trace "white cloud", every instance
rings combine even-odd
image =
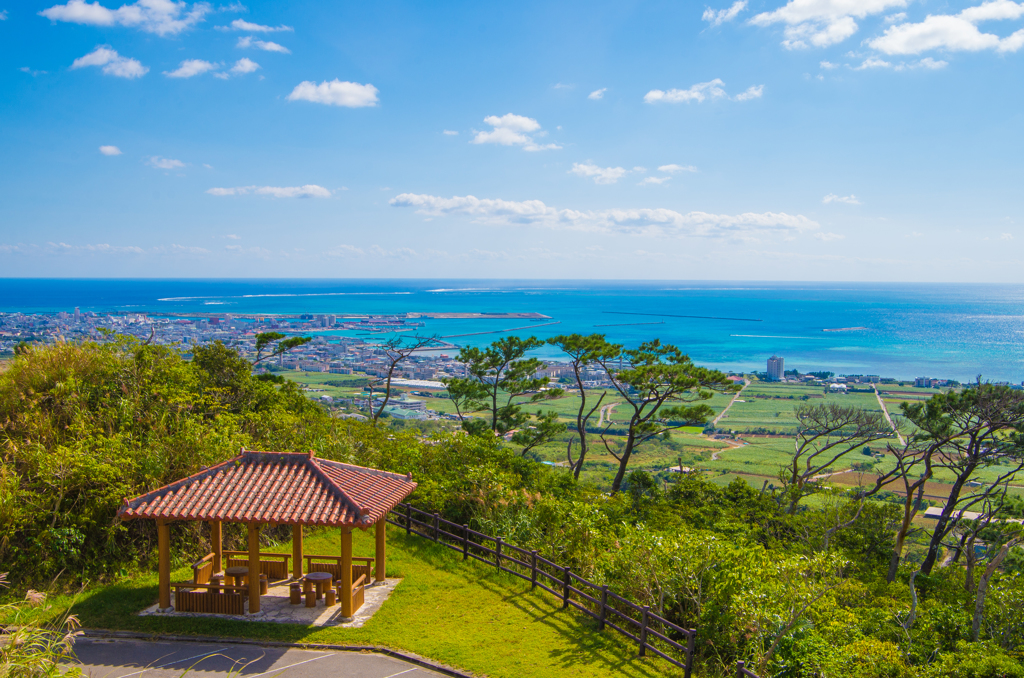
[[[904,21],[907,17],[907,14],[904,12],[899,12],[884,17],[884,21],[887,23],[895,23]]]
[[[790,0],[786,5],[774,11],[761,13],[751,19],[749,23],[760,26],[767,26],[777,23],[785,23],[783,46],[789,49],[802,49],[810,46],[824,47],[841,42],[851,36],[859,29],[854,19],[880,13],[892,8],[906,7],[907,0]]]
[[[815,233],[813,237],[820,240],[827,242],[831,241],[844,239],[846,237],[843,235],[830,232],[826,232],[824,233]]]
[[[1014,238],[1013,234],[1007,233],[1002,233],[999,238],[1001,240],[1013,240]]]
[[[708,99],[728,98],[723,81],[717,78],[711,81],[696,84],[687,89],[651,90],[644,96],[644,101],[651,104],[660,102],[677,103],[694,101],[700,104]],[[762,97],[764,85],[757,85],[750,88],[733,98],[737,102]]]
[[[7,10],[2,10],[4,11],[0,11],[0,21],[5,20],[7,20],[8,16],[8,14]]]
[[[153,156],[146,162],[155,168],[168,170],[184,168],[185,164],[179,160],[159,157],[160,156]]]
[[[923,22],[894,25],[886,29],[883,35],[868,41],[868,45],[886,54],[915,54],[934,49],[944,49],[952,51],[979,51],[991,49],[1000,52],[1017,52],[1024,44],[1024,28],[1004,38],[994,34],[981,32],[976,24],[982,21],[995,20],[1018,19],[1024,15],[1024,3],[1017,3],[1010,0],[991,0],[976,6],[967,8],[955,15],[928,15]]]
[[[247,58],[239,59],[230,70],[231,73],[240,75],[254,72],[260,68],[259,64]]]
[[[854,70],[861,70],[877,68],[891,68],[892,64],[876,57],[869,57],[863,61],[861,65],[855,68]]]
[[[448,130],[443,130],[443,134],[445,135],[452,136],[456,136],[460,133],[458,131]]]
[[[53,21],[60,21],[98,26],[110,26],[119,25],[129,27],[137,27],[146,32],[154,33],[162,36],[178,34],[202,21],[205,15],[213,10],[211,5],[205,2],[195,2],[190,9],[186,2],[175,2],[171,0],[143,0],[112,10],[102,6],[98,1],[90,3],[80,0],[69,0],[66,4],[53,6],[38,13]]]
[[[163,73],[168,77],[175,78],[190,78],[217,69],[220,65],[199,59],[188,59],[181,62],[177,70]]]
[[[696,167],[692,165],[687,166],[683,166],[676,164],[668,164],[657,167],[659,171],[667,173],[686,172],[696,172],[698,171]]]
[[[99,146],[99,151],[106,156],[114,156],[121,155],[122,151],[116,146],[110,145]]]
[[[667,176],[661,177],[655,177],[651,176],[653,177],[648,177],[642,180],[638,185],[659,185],[668,181],[672,178]]]
[[[603,168],[591,163],[573,163],[573,167],[568,173],[583,177],[593,177],[595,184],[611,184],[616,182],[628,172],[623,167],[613,167]]]
[[[831,70],[839,67],[839,65],[828,61],[821,61],[819,65],[822,69],[827,70]]]
[[[734,97],[734,101],[746,101],[758,98],[760,98],[763,94],[764,85],[750,86],[747,90]]]
[[[260,50],[287,54],[291,54],[290,50],[283,46],[275,42],[258,40],[250,36],[239,37],[236,47],[245,49],[250,48],[255,48]]]
[[[75,60],[71,66],[72,70],[85,67],[96,66],[101,67],[104,74],[130,79],[140,78],[148,72],[149,68],[144,66],[137,60],[120,56],[116,51],[107,46],[99,46],[92,52]]]
[[[706,8],[702,16],[703,20],[709,22],[711,26],[718,26],[734,19],[747,7],[747,0],[736,0],[729,8],[718,10],[711,9],[710,7]]]
[[[496,199],[479,199],[473,196],[445,198],[435,196],[404,193],[392,199],[389,204],[398,207],[413,207],[419,213],[431,216],[461,215],[470,217],[476,222],[499,226],[522,225],[537,225],[551,228],[606,233],[716,237],[734,236],[752,232],[770,232],[790,234],[816,230],[819,225],[805,216],[782,213],[747,213],[736,215],[723,215],[700,212],[681,213],[667,209],[612,209],[592,211],[581,211],[549,207],[539,200],[511,201]]]
[[[311,81],[305,81],[296,86],[286,99],[292,101],[303,100],[321,104],[355,108],[376,106],[379,101],[377,95],[379,90],[371,84],[361,84],[335,79],[331,82],[325,81],[318,85]]]
[[[477,131],[471,143],[476,144],[493,143],[507,146],[519,145],[528,151],[536,151],[562,148],[556,144],[538,144],[530,134],[535,134],[542,137],[545,133],[541,131],[541,126],[537,120],[524,116],[509,113],[503,116],[488,116],[483,121],[493,127],[492,131]]]
[[[234,240],[241,240],[242,238],[236,234],[230,234],[223,236],[227,239]]]
[[[603,98],[604,94],[608,88],[602,88],[592,92],[588,95],[588,99],[595,100],[599,100]]]
[[[642,174],[647,172],[647,168],[646,168],[642,166],[635,166],[633,169],[634,172],[640,173]]]
[[[855,205],[860,205],[861,203],[859,199],[857,199],[855,195],[843,196],[839,196],[831,193],[825,196],[822,199],[823,204],[836,203],[841,203]]]
[[[208,189],[206,193],[216,196],[228,196],[252,194],[269,196],[277,198],[326,198],[331,196],[331,191],[318,185],[302,185],[304,186],[292,187],[252,186]]]
[[[232,21],[229,27],[216,27],[220,30],[229,30],[266,33],[269,32],[291,32],[294,30],[291,26],[282,25],[274,27],[275,26],[262,25],[239,19]]]

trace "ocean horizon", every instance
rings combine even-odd
[[[425,319],[416,334],[462,337],[447,340],[462,345],[484,345],[509,334],[546,338],[560,334],[598,332],[629,347],[654,338],[677,345],[700,365],[738,371],[765,370],[765,360],[773,354],[785,358],[786,368],[804,371],[829,370],[839,374],[875,374],[905,379],[923,376],[943,379],[1021,382],[1024,377],[1024,285],[973,283],[875,283],[847,282],[520,280],[442,279],[0,279],[0,312],[50,313],[74,311],[104,313],[384,315],[402,313],[538,313],[550,318],[528,321],[493,318]],[[545,347],[536,355],[558,359],[558,351]],[[353,334],[332,330],[327,335]]]

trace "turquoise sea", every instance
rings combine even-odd
[[[449,339],[460,345],[481,345],[511,333],[544,338],[558,334],[604,332],[609,339],[632,346],[655,337],[682,347],[697,363],[724,369],[761,370],[772,353],[785,357],[787,368],[910,378],[921,376],[970,380],[980,374],[985,380],[1021,382],[1024,372],[1024,285],[663,281],[364,280],[142,280],[0,279],[0,312],[42,313],[74,310],[105,312],[384,314],[407,312],[538,312],[552,320],[427,320],[420,333],[447,336],[490,331],[499,332]],[[538,326],[502,334],[501,330],[533,325]]]

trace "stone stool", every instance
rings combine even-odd
[[[259,585],[261,595],[267,595],[269,588],[269,582],[267,574],[260,574],[260,578]]]
[[[333,607],[336,603],[336,598],[335,591],[332,587],[325,590],[325,607]]]
[[[299,605],[302,601],[301,587],[298,582],[290,583],[290,604],[295,605]]]

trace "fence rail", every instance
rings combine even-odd
[[[758,675],[745,668],[745,661],[738,661],[736,668],[736,678],[759,678]]]
[[[527,550],[443,518],[438,513],[430,513],[405,503],[397,505],[388,516],[387,522],[406,531],[462,553],[463,560],[474,559],[529,582],[532,589],[539,588],[561,600],[563,610],[572,607],[590,616],[597,622],[599,630],[609,627],[637,644],[639,656],[646,656],[649,651],[684,670],[685,678],[691,678],[696,629],[685,629],[652,612],[648,606],[639,606],[613,592],[606,586],[598,585],[539,555],[536,550]],[[758,678],[743,668],[740,662],[738,678]]]

